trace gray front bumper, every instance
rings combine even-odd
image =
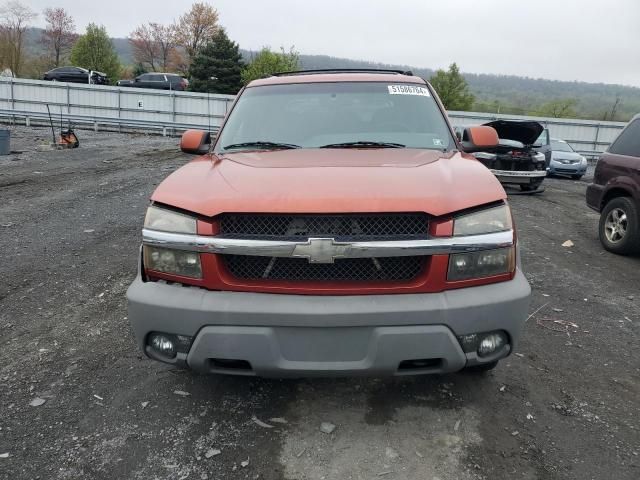
[[[580,174],[584,175],[587,170],[587,166],[580,163],[570,164],[565,164],[557,162],[552,160],[548,169],[548,172],[551,174],[557,173],[572,174]]]
[[[536,182],[542,182],[547,175],[546,170],[538,171],[508,171],[491,169],[491,171],[501,183],[518,184],[528,184]]]
[[[268,376],[345,375],[361,374],[374,375],[393,375],[458,371],[465,366],[492,361],[509,353],[516,345],[528,313],[530,288],[519,268],[513,281],[430,294],[405,294],[349,296],[319,296],[209,291],[201,289],[143,281],[139,275],[127,291],[130,321],[140,348],[150,356],[157,358],[145,344],[150,332],[163,332],[195,337],[188,354],[180,354],[171,362],[203,372],[244,373]],[[456,336],[503,329],[510,336],[510,346],[492,357],[479,360],[475,353],[463,353]],[[251,372],[227,371],[217,367],[211,362],[215,359],[245,360],[251,364]],[[440,359],[438,364],[421,370],[399,371],[400,361],[418,359]]]

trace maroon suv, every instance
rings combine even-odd
[[[610,147],[601,157],[596,166],[593,183],[587,187],[586,199],[588,206],[601,213],[599,225],[599,236],[604,247],[609,251],[620,254],[640,253],[640,114],[633,118]]]

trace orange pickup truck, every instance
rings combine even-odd
[[[265,376],[402,375],[450,372],[464,369],[489,370],[515,349],[528,312],[530,288],[520,267],[516,233],[504,190],[491,172],[469,154],[498,145],[496,130],[485,126],[466,128],[458,141],[433,87],[408,71],[308,71],[279,74],[252,82],[240,92],[215,140],[207,132],[185,131],[181,141],[182,150],[199,156],[169,176],[154,192],[144,223],[139,272],[128,291],[129,318],[141,349],[153,359],[202,372]]]

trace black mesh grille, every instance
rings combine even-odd
[[[396,240],[419,237],[424,238],[428,231],[428,216],[420,213],[402,213],[400,214],[347,214],[339,215],[247,214],[229,214],[222,216],[220,226],[220,234],[227,237],[238,238],[272,239],[287,240],[298,240],[311,237],[329,237],[338,240],[358,240],[391,239]]]
[[[381,281],[406,281],[416,278],[423,270],[425,257],[420,256],[402,257],[338,259],[332,264],[312,264],[303,258],[285,258],[231,255],[221,255],[230,273],[237,278],[255,280],[322,281],[351,281],[358,282]]]

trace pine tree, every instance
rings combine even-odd
[[[189,70],[190,82],[190,90],[194,91],[236,95],[242,87],[242,80],[241,75],[243,68],[243,63],[238,44],[229,39],[224,29],[220,28],[199,51],[194,58]]]

